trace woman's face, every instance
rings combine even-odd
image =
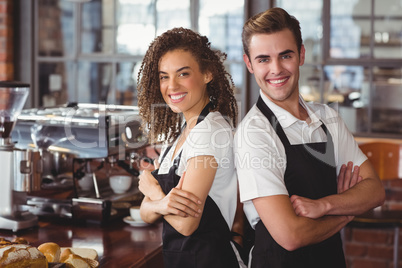
[[[159,62],[158,70],[159,74],[160,90],[164,100],[174,112],[178,113],[183,112],[187,122],[193,117],[198,117],[202,110],[209,101],[209,97],[207,91],[207,83],[212,80],[212,75],[208,72],[205,74],[201,73],[198,62],[190,52],[179,49],[168,52],[162,56]]]

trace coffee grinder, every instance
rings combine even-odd
[[[29,84],[19,82],[5,81],[0,81],[0,166],[1,174],[0,178],[1,182],[0,193],[0,229],[4,229],[11,230],[15,232],[21,229],[25,229],[37,225],[37,217],[25,209],[27,192],[38,190],[40,187],[40,177],[41,170],[40,166],[41,162],[38,152],[29,149],[23,150],[16,148],[14,143],[11,138],[11,133],[15,125],[18,116],[21,112],[28,96],[29,92]]]

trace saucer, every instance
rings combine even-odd
[[[147,223],[142,221],[137,221],[131,218],[133,217],[130,216],[128,216],[124,218],[123,221],[129,224],[134,227],[144,227],[149,225],[151,225]]]

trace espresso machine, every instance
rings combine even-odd
[[[27,193],[39,189],[41,181],[41,165],[40,156],[38,152],[34,150],[25,150],[17,148],[12,140],[11,135],[13,129],[16,123],[18,116],[22,110],[29,93],[29,85],[20,82],[4,81],[0,81],[0,88],[0,169],[2,173],[1,177],[0,198],[0,229],[7,229],[15,232],[21,229],[25,229],[37,225],[37,216],[24,209],[27,199]]]
[[[18,121],[12,133],[17,147],[22,150],[33,149],[40,152],[42,165],[41,191],[30,193],[27,198],[27,207],[34,215],[46,217],[57,217],[100,222],[107,222],[114,218],[118,217],[120,212],[126,213],[131,203],[125,202],[141,196],[135,182],[139,173],[136,163],[142,157],[144,149],[148,145],[148,141],[141,129],[141,120],[138,107],[134,106],[106,104],[73,103],[52,107],[37,108],[22,110],[18,117]],[[132,187],[125,194],[117,194],[113,192],[109,184],[110,171],[118,169],[133,177]]]

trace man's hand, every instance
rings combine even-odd
[[[328,209],[327,204],[320,199],[316,200],[311,199],[295,195],[294,195],[289,198],[296,214],[296,215],[301,216],[307,217],[315,219],[319,218],[327,214]],[[351,188],[362,180],[362,178],[359,174],[359,167],[357,166],[353,167],[353,163],[349,161],[347,165],[342,165],[340,172],[338,176],[338,180],[337,189],[339,194]]]
[[[324,203],[319,201],[320,200],[315,200],[295,195],[293,195],[289,198],[291,202],[296,215],[316,219],[321,217],[325,215],[326,208]]]
[[[362,176],[359,176],[360,168],[359,166],[354,166],[353,168],[353,163],[348,161],[347,165],[343,164],[340,170],[340,172],[338,176],[338,186],[337,184],[338,194],[339,194],[351,188],[362,180]]]

